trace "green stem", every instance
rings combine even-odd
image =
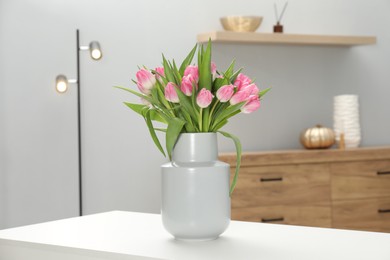
[[[202,131],[202,116],[203,108],[200,108],[199,119],[198,118],[199,129],[201,133]]]
[[[173,117],[177,117],[176,113],[174,107],[175,109],[175,105],[174,104],[170,104],[168,103],[170,111],[173,116]]]
[[[210,113],[210,117],[209,117],[211,120],[212,116],[212,115],[216,107],[219,102],[218,98],[217,100],[213,106]]]

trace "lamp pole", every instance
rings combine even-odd
[[[80,104],[81,104],[80,98],[81,94],[80,87],[81,89],[80,74],[80,53],[81,49],[80,48],[79,29],[77,29],[76,32],[76,41],[77,47],[76,45],[77,51],[76,50],[77,56],[77,111],[78,121],[77,119],[78,125],[78,179],[79,187],[78,185],[79,199],[79,215],[82,216],[83,214],[83,208],[82,177],[82,158],[81,125],[81,108]]]

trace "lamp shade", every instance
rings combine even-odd
[[[57,92],[62,93],[66,92],[68,88],[68,81],[66,76],[62,75],[58,75],[56,78],[56,88]]]
[[[102,53],[99,42],[95,41],[92,41],[89,46],[90,54],[91,58],[95,60],[98,60],[102,58]]]

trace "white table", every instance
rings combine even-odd
[[[104,213],[50,222],[5,230],[0,230],[0,260],[26,260],[68,260],[135,259],[178,259],[183,260],[192,259],[196,260],[219,259],[229,260],[234,259],[240,260],[259,259],[270,260],[279,259],[320,260],[325,259],[334,260],[361,259],[390,260],[390,234],[382,233],[291,226],[233,221],[227,231],[217,240],[205,242],[184,242],[174,240],[162,227],[160,215],[117,211]]]

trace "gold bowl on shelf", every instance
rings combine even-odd
[[[220,18],[221,23],[224,29],[228,31],[243,32],[255,32],[260,25],[264,17],[260,16],[226,16]]]

